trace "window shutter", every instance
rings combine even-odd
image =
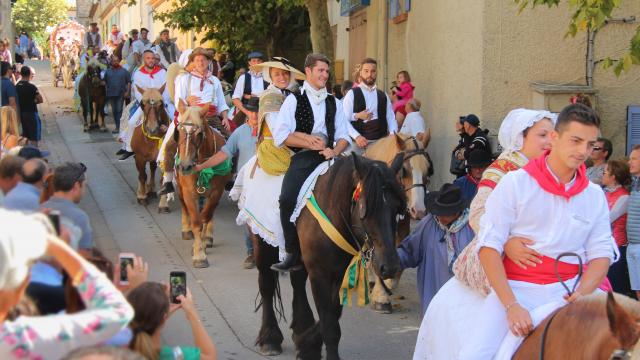
[[[627,130],[627,149],[626,154],[628,155],[630,152],[632,147],[637,144],[640,144],[640,105],[628,105]]]

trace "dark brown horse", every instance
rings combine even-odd
[[[208,184],[202,184],[198,186],[198,173],[194,171],[195,165],[204,161],[215,154],[225,143],[224,137],[207,125],[203,118],[200,107],[186,107],[182,102],[178,107],[180,112],[179,123],[174,134],[174,139],[177,143],[177,152],[180,160],[176,164],[176,178],[182,210],[182,237],[186,240],[194,239],[192,255],[193,266],[197,268],[209,267],[205,249],[213,245],[213,215],[223,192],[225,185],[231,178],[231,172],[222,176],[213,176]],[[198,200],[202,196],[206,199],[202,209],[198,210]]]
[[[142,205],[146,205],[148,197],[156,197],[155,186],[155,175],[157,167],[156,158],[157,160],[160,145],[170,121],[164,107],[164,103],[162,97],[164,86],[159,89],[150,88],[148,89],[137,87],[138,91],[142,94],[142,98],[140,106],[143,112],[143,121],[141,125],[135,128],[131,142],[131,147],[135,155],[135,161],[138,172],[138,176],[137,201]],[[166,196],[162,196],[158,209],[168,213],[168,206],[166,202]],[[150,175],[147,179],[146,166],[149,162]]]
[[[84,127],[85,132],[94,129],[99,128],[102,133],[107,131],[104,120],[104,108],[106,97],[106,90],[100,76],[101,69],[98,63],[92,60],[88,65],[86,71],[79,83],[78,88],[78,93],[80,97],[83,115]]]
[[[541,359],[574,359],[578,360],[597,359],[631,359],[632,352],[636,356],[640,347],[638,343],[640,336],[640,303],[623,295],[609,293],[608,295],[602,294],[594,294],[583,298],[558,310],[556,314],[548,317],[526,338],[513,357],[514,360]],[[541,351],[544,343],[544,355]]]
[[[318,178],[314,191],[317,203],[340,234],[356,249],[368,247],[372,249],[371,260],[375,274],[385,279],[392,278],[400,268],[394,242],[397,215],[404,212],[406,207],[405,195],[395,175],[401,168],[403,160],[402,154],[398,156],[390,169],[385,163],[354,156],[338,158],[327,172]],[[352,258],[329,239],[309,210],[305,208],[296,221],[305,268],[290,273],[293,290],[293,314],[291,326],[295,345],[300,359],[321,359],[322,344],[326,344],[327,360],[339,360],[338,347],[341,335],[339,321],[342,311],[342,306],[339,292],[344,274]],[[283,337],[278,325],[274,307],[274,299],[278,290],[278,275],[269,268],[278,260],[278,249],[270,246],[254,235],[256,263],[259,271],[259,288],[262,299],[262,324],[256,343],[264,355],[280,354]],[[319,318],[316,324],[306,293],[306,282],[308,276]],[[352,196],[359,185],[362,190],[358,197]]]

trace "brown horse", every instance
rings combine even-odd
[[[600,294],[594,294],[586,297],[564,307],[548,317],[526,338],[513,357],[514,360],[541,359],[631,359],[632,350],[636,354],[640,349],[637,342],[640,338],[640,303],[623,295],[609,293],[608,295]],[[541,353],[544,345],[544,354]]]
[[[156,197],[155,186],[155,175],[157,167],[156,160],[158,156],[159,148],[170,122],[170,120],[165,110],[162,95],[164,86],[159,89],[151,88],[145,89],[137,87],[138,90],[142,95],[140,106],[143,112],[143,121],[141,125],[135,128],[131,142],[131,147],[135,155],[135,161],[138,172],[138,186],[136,195],[139,204],[146,205],[148,197]],[[159,212],[169,213],[165,195],[160,199]],[[149,163],[150,173],[150,177],[147,179],[146,168],[146,163]]]
[[[224,137],[209,127],[204,120],[201,107],[187,107],[182,103],[178,105],[179,114],[179,123],[174,133],[174,139],[177,143],[177,151],[179,159],[176,163],[176,178],[182,210],[182,238],[186,240],[194,239],[192,258],[194,267],[199,268],[209,267],[205,249],[213,246],[213,215],[224,189],[225,185],[231,178],[232,173],[222,176],[213,176],[209,183],[198,188],[197,184],[199,175],[194,170],[196,163],[201,163],[216,153],[225,143]],[[206,199],[202,209],[198,211],[198,200],[201,196]]]
[[[433,171],[432,163],[426,151],[430,139],[430,135],[424,137],[423,141],[418,141],[415,137],[404,134],[392,134],[379,140],[365,150],[364,156],[371,159],[382,161],[390,165],[398,153],[403,155],[402,170],[398,173],[398,177],[403,186],[408,198],[407,207],[407,213],[398,220],[398,230],[396,236],[396,246],[410,233],[410,219],[421,219],[425,213],[425,199],[427,186]],[[374,310],[381,313],[392,313],[392,307],[390,296],[390,291],[396,287],[402,272],[398,272],[398,277],[387,280],[383,283],[378,277],[373,277],[374,283],[371,287],[371,305]]]
[[[399,262],[394,243],[394,236],[396,232],[396,217],[406,209],[406,197],[395,176],[402,166],[403,156],[398,156],[390,169],[385,163],[354,155],[337,159],[327,172],[317,179],[314,192],[319,206],[336,229],[355,249],[366,248],[372,249],[371,260],[375,275],[386,279],[392,278],[399,269]],[[297,227],[305,269],[289,273],[293,289],[293,316],[292,320],[293,340],[298,351],[297,359],[321,359],[322,343],[326,344],[327,360],[339,360],[338,347],[341,335],[339,323],[342,307],[339,292],[344,274],[352,257],[337,246],[328,238],[311,212],[304,208],[297,220]],[[274,300],[279,293],[278,274],[269,268],[278,261],[278,250],[253,235],[256,264],[259,271],[259,288],[262,301],[262,325],[255,343],[264,355],[276,355],[282,352],[281,345],[283,338],[274,309]],[[319,318],[316,324],[306,293],[306,282],[308,276]],[[359,185],[362,189],[359,196],[352,196]]]
[[[107,132],[104,120],[104,108],[106,97],[106,91],[105,86],[102,82],[100,75],[101,69],[99,65],[96,61],[92,60],[88,65],[86,71],[79,82],[78,91],[81,101],[85,132],[99,127],[101,132]]]

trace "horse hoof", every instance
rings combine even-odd
[[[372,302],[372,308],[375,312],[383,314],[391,314],[392,312],[392,307],[391,303],[384,303]]]
[[[259,350],[262,355],[267,356],[275,356],[279,355],[283,352],[282,347],[280,344],[262,344]]]
[[[211,237],[205,237],[204,240],[206,248],[212,248],[214,247],[213,242],[213,238]]]
[[[148,202],[146,198],[138,198],[137,201],[139,205],[141,205],[145,206],[149,203]]]
[[[192,231],[183,231],[182,234],[182,239],[185,240],[192,240],[194,239],[194,235]]]
[[[159,207],[158,209],[158,213],[161,214],[169,214],[170,212],[170,211],[169,207]]]
[[[206,258],[202,260],[193,260],[193,264],[194,268],[205,268],[209,267],[209,263],[207,259]]]
[[[148,192],[147,195],[148,198],[157,198],[157,192],[153,191],[152,192]]]

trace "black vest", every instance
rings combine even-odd
[[[377,121],[369,121],[366,123],[360,119],[351,122],[353,128],[366,138],[370,140],[375,140],[384,137],[388,134],[387,113],[387,97],[385,93],[377,89],[376,88],[377,100]],[[352,90],[354,99],[353,100],[353,114],[366,110],[366,104],[362,88],[354,87]]]
[[[252,84],[251,80],[252,76],[247,71],[244,75],[244,86],[243,95],[247,95],[252,96]],[[263,90],[268,88],[269,83],[263,80]],[[243,96],[241,100],[243,104],[247,103],[249,99]]]
[[[294,95],[297,101],[295,113],[296,125],[295,132],[302,132],[307,134],[311,134],[314,124],[314,114],[309,100],[306,94],[304,93],[293,92],[292,95]],[[325,104],[325,124],[327,131],[327,135],[328,139],[327,144],[328,148],[333,148],[333,143],[335,139],[335,126],[336,104],[336,100],[332,95],[328,95],[324,102]],[[295,153],[301,150],[300,148],[291,148]]]

